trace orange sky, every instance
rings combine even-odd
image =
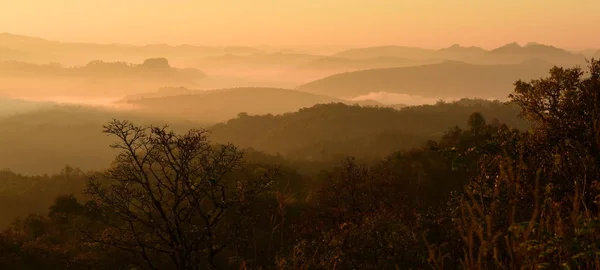
[[[455,43],[480,46],[488,48],[515,41],[523,44],[532,41],[570,48],[600,48],[600,0],[363,0],[132,0],[0,0],[0,31],[67,41],[143,44],[152,43],[215,45],[221,44],[234,45],[340,45],[363,46],[392,44],[433,48],[445,47]]]

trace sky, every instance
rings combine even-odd
[[[127,0],[0,0],[0,32],[5,32],[64,41],[136,44],[165,43],[170,44],[221,45],[296,45],[307,46],[338,45],[361,46],[393,45],[416,46],[427,48],[439,48],[457,44],[490,48],[513,42],[524,44],[531,41],[567,48],[600,48],[600,0],[363,0]]]

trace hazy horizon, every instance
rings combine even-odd
[[[462,43],[452,42],[435,47],[425,47],[417,45],[407,45],[400,43],[393,43],[373,44],[361,46],[360,45],[336,44],[325,44],[321,45],[313,44],[302,45],[284,44],[269,44],[265,43],[259,44],[213,44],[191,43],[171,43],[161,42],[139,43],[130,43],[114,41],[115,42],[104,42],[86,41],[74,39],[58,39],[35,35],[27,35],[22,33],[10,32],[0,32],[0,35],[8,35],[42,39],[46,41],[76,44],[118,45],[127,46],[132,46],[136,47],[140,46],[165,45],[174,47],[183,46],[231,47],[235,46],[244,47],[248,47],[260,49],[264,48],[287,49],[312,48],[316,49],[327,48],[331,53],[335,53],[351,49],[370,48],[394,46],[412,48],[420,48],[430,50],[434,50],[445,49],[457,45],[464,47],[475,47],[484,49],[489,51],[506,45],[515,43],[522,47],[531,44],[538,44],[551,46],[569,51],[575,52],[587,50],[600,50],[600,43],[597,47],[591,46],[575,47],[561,46],[551,43],[540,42],[535,40],[523,41],[506,40],[506,42],[501,42],[493,46],[486,47]],[[325,52],[324,56],[328,54]]]
[[[10,33],[68,42],[142,44],[244,45],[249,46],[339,46],[354,47],[394,45],[428,48],[443,48],[455,44],[491,49],[509,43],[516,42],[523,45],[529,42],[536,42],[571,49],[600,48],[600,36],[588,34],[600,31],[600,17],[594,15],[595,11],[600,9],[600,1],[580,0],[578,4],[535,0],[525,2],[513,0],[492,3],[471,0],[449,1],[369,1],[348,1],[334,0],[325,2],[314,0],[303,1],[292,4],[266,1],[205,2],[179,1],[90,1],[58,0],[51,3],[38,0],[24,0],[16,2],[6,3],[0,13],[0,33]]]
[[[0,0],[0,269],[141,269],[189,270],[208,269],[241,270],[260,269],[600,269],[600,57],[600,1],[500,0],[313,0],[291,1],[253,0]]]

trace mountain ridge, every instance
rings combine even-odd
[[[440,63],[406,67],[388,68],[364,70],[337,74],[299,86],[300,90],[316,93],[326,94],[338,97],[344,97],[362,95],[372,92],[384,92],[442,98],[442,97],[453,98],[476,96],[487,98],[503,99],[511,92],[513,83],[519,79],[531,79],[540,77],[547,74],[548,66],[543,64],[508,64],[486,65],[474,64],[453,60],[449,60]],[[484,92],[490,96],[483,96]]]

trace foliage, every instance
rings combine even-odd
[[[205,131],[192,129],[186,134],[177,134],[162,127],[140,127],[125,121],[116,120],[105,126],[105,133],[115,136],[119,141],[111,146],[121,151],[115,161],[115,165],[101,176],[90,181],[86,192],[91,195],[102,211],[104,221],[110,225],[101,237],[93,240],[101,243],[117,247],[141,256],[151,269],[164,268],[163,256],[169,258],[175,269],[197,269],[205,260],[210,268],[216,268],[216,257],[226,249],[238,244],[239,234],[245,232],[245,226],[252,226],[252,220],[247,217],[247,211],[257,195],[269,186],[271,174],[268,170],[255,172],[256,176],[230,178],[230,174],[241,167],[242,155],[233,145],[224,145],[216,149],[210,144]]]
[[[258,116],[244,114],[222,126],[218,132],[247,131],[247,144],[268,139],[286,151],[280,156],[249,149],[245,158],[235,145],[212,145],[205,130],[177,133],[164,127],[138,126],[126,121],[114,121],[105,126],[105,132],[119,140],[114,146],[119,152],[111,168],[105,172],[85,174],[70,168],[54,176],[27,177],[8,172],[2,172],[4,201],[14,204],[28,202],[36,195],[43,199],[26,215],[23,209],[11,213],[21,215],[0,236],[0,266],[12,269],[113,269],[217,269],[600,269],[600,61],[591,60],[588,70],[553,68],[548,78],[516,83],[509,108],[519,108],[522,117],[531,123],[529,131],[506,120],[486,119],[487,112],[499,110],[501,104],[485,103],[489,107],[442,104],[400,110],[352,107],[340,104],[321,105],[306,109],[297,114]],[[406,121],[406,128],[424,133],[435,132],[433,128],[405,120],[419,115],[426,119],[461,118],[463,122],[449,128],[436,139],[408,149],[395,148],[396,152],[383,158],[346,158],[336,165],[283,158],[316,141],[347,141],[354,146],[360,136],[375,138],[385,120]],[[87,178],[87,197],[78,194],[75,187],[82,187]],[[438,118],[425,118],[427,114],[441,115],[452,111],[459,113]],[[283,145],[290,142],[300,143],[303,147]],[[345,135],[331,130],[347,130]]]

